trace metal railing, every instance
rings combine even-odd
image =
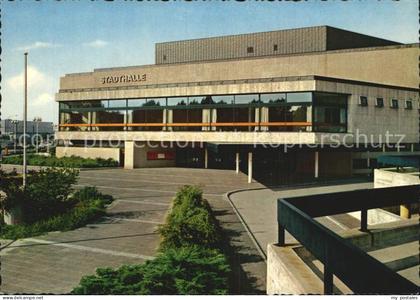
[[[416,203],[420,201],[420,185],[407,186],[373,189],[368,189],[344,192],[278,199],[278,242],[280,246],[285,246],[285,234],[286,230],[320,261],[324,264],[324,294],[333,294],[333,275],[335,275],[355,293],[360,294],[418,294],[418,286],[392,270],[347,240],[323,226],[312,218],[356,211],[361,211],[361,231],[367,231],[367,213],[368,209]]]

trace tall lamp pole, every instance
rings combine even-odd
[[[27,174],[27,157],[26,153],[27,147],[26,139],[27,123],[27,95],[28,97],[27,90],[27,71],[28,53],[26,52],[24,53],[25,63],[25,71],[24,76],[25,74],[24,83],[24,104],[23,125],[23,188],[27,187],[26,186]]]

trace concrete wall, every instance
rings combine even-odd
[[[69,74],[60,79],[60,90],[83,89],[92,89],[143,86],[147,85],[168,84],[191,83],[213,81],[240,80],[264,78],[316,75],[392,85],[405,87],[418,88],[418,60],[419,52],[418,45],[391,46],[379,48],[368,48],[322,52],[306,54],[282,55],[271,57],[266,57],[197,63],[167,64],[105,69],[98,69],[91,73]],[[129,82],[104,82],[103,78],[110,77],[119,77],[128,74],[145,75],[145,81]]]
[[[245,34],[177,41],[171,42],[157,43],[156,46],[155,56],[156,64],[175,63],[197,61],[201,61],[272,55],[313,52],[330,50],[391,45],[399,44],[393,42],[365,35],[327,26],[316,26],[312,27],[300,28]],[[247,52],[248,47],[253,47],[253,53]],[[278,46],[274,50],[274,45]]]
[[[356,134],[356,133],[368,135],[368,139],[385,142],[385,136],[387,132],[393,135],[389,137],[393,143],[399,139],[399,135],[404,136],[404,142],[418,143],[420,139],[419,134],[419,96],[418,92],[405,90],[371,86],[367,85],[358,85],[343,83],[339,83],[324,81],[316,81],[316,91],[343,93],[351,94],[348,101],[348,132]],[[358,105],[360,96],[364,96],[368,98],[368,107]],[[391,99],[399,99],[399,109],[393,109],[390,106]],[[384,108],[376,107],[376,97],[384,98]],[[405,100],[412,100],[413,106],[411,110],[405,109]]]
[[[99,158],[108,159],[110,158],[119,162],[120,162],[120,148],[103,148],[75,147],[56,147],[56,156],[59,157],[70,156],[74,155],[75,156],[79,156],[85,158]]]
[[[323,294],[323,283],[295,252],[292,246],[284,247],[280,247],[273,244],[269,244],[267,250],[267,294],[271,295],[278,294],[290,294],[294,295],[305,294]]]
[[[167,151],[176,151],[170,147],[162,147],[157,145],[150,145],[150,146],[145,143],[140,142],[126,141],[125,144],[125,159],[124,168],[128,169],[139,168],[167,167],[171,167],[175,166],[175,160],[147,160],[147,152],[150,151],[162,152]]]
[[[374,188],[380,188],[396,186],[411,185],[420,184],[419,172],[413,174],[401,173],[396,172],[382,169],[374,169]]]
[[[230,132],[226,131],[212,132],[191,132],[152,131],[123,131],[119,132],[111,131],[94,132],[62,131],[56,133],[55,138],[61,140],[101,140],[124,141],[146,141],[185,142],[199,142],[222,143],[255,144],[270,144],[274,145],[279,144],[317,144],[322,142],[328,144],[332,142],[331,138],[331,134],[325,133],[301,132]],[[345,138],[348,142],[352,142],[351,136],[347,137],[343,134],[336,134],[335,141],[342,142]]]

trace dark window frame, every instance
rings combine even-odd
[[[413,108],[413,101],[411,100],[405,100],[405,109],[410,110],[414,109]]]
[[[254,47],[252,46],[248,46],[247,49],[247,54],[253,54],[254,52]]]
[[[366,96],[359,96],[359,106],[363,107],[367,107],[368,105],[368,97]]]
[[[384,98],[380,97],[378,97],[376,98],[376,102],[375,106],[379,108],[383,108],[384,106]]]
[[[399,103],[398,99],[391,99],[390,106],[390,108],[394,109],[398,109],[399,107]]]

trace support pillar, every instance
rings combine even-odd
[[[134,152],[135,148],[134,145],[134,141],[125,141],[124,144],[125,149],[124,154],[124,168],[127,169],[134,169]]]
[[[252,158],[253,160],[252,154],[253,156],[252,152],[249,152],[248,155],[248,183],[251,183],[252,181]]]
[[[367,168],[370,169],[370,153],[371,152],[367,151]]]
[[[361,222],[360,231],[365,232],[369,231],[368,230],[368,210],[366,209],[362,209],[361,212]]]
[[[411,217],[411,211],[409,203],[407,206],[407,204],[405,205],[400,205],[400,217],[407,219],[410,219]]]
[[[206,170],[208,167],[208,150],[209,149],[205,148],[204,159],[204,166]]]
[[[333,280],[333,274],[327,265],[324,265],[324,287],[324,295],[332,295],[333,293],[333,289],[334,285]]]
[[[314,173],[314,177],[317,179],[319,176],[319,153],[317,150],[315,153],[315,162]]]
[[[239,153],[237,151],[236,156],[236,161],[235,159],[236,163],[236,174],[239,174],[239,161],[240,161],[239,157]]]

